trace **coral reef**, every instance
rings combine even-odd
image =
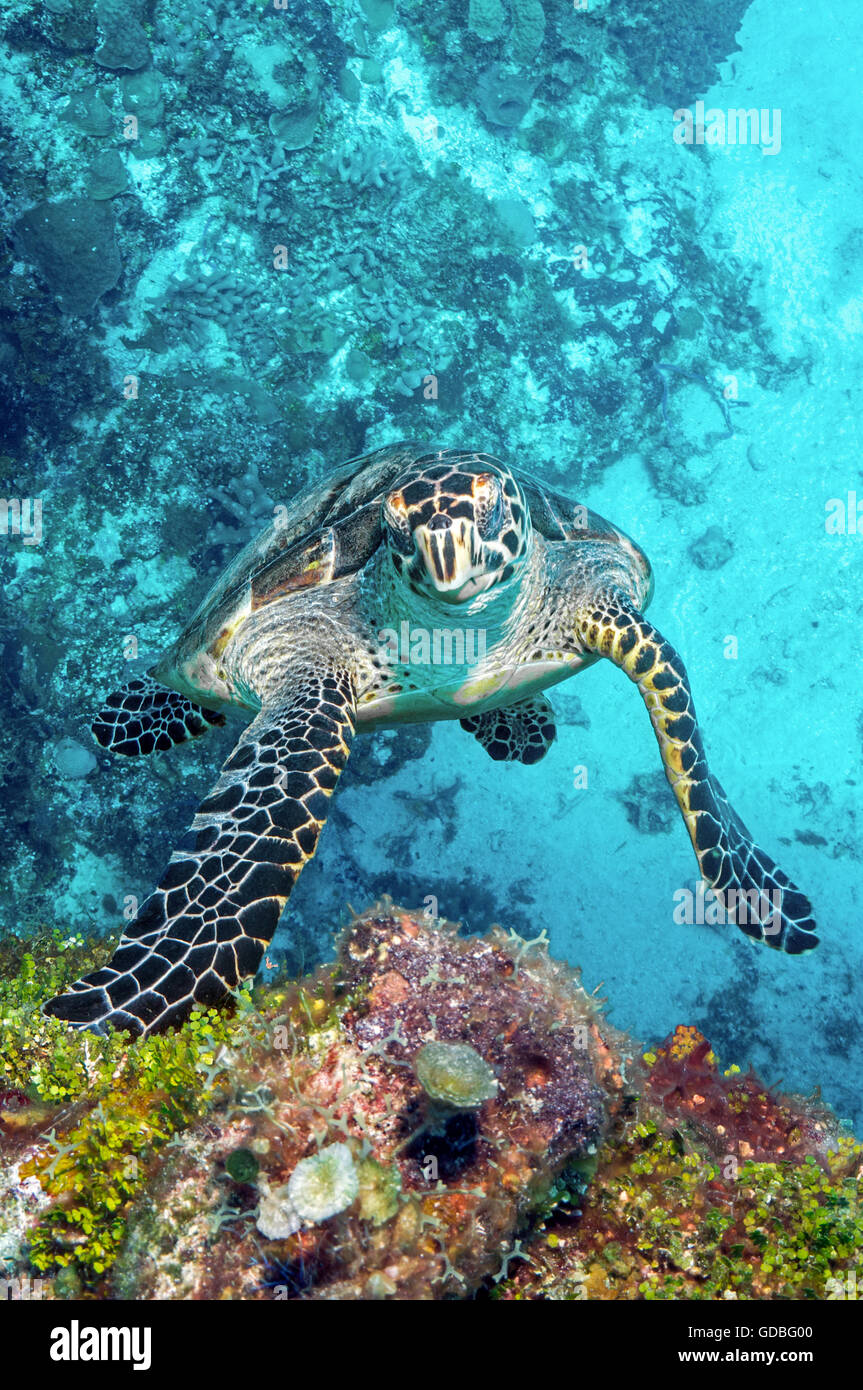
[[[96,156],[88,169],[87,175],[88,183],[88,191],[91,198],[98,200],[113,198],[128,189],[128,174],[120,154],[115,150],[108,150]]]
[[[611,29],[626,53],[635,77],[650,101],[676,107],[686,104],[707,90],[717,80],[719,63],[736,49],[735,39],[747,6],[745,0],[691,0],[685,25],[676,24],[672,11],[658,0],[649,0],[646,4],[628,7],[613,16]]]
[[[484,937],[465,937],[452,925],[384,903],[347,926],[334,961],[304,979],[237,995],[233,1012],[200,1012],[179,1031],[130,1046],[125,1038],[72,1034],[38,1014],[38,1001],[94,959],[94,944],[50,934],[0,951],[0,1052],[0,1270],[8,1277],[34,1271],[44,1279],[48,1297],[313,1299],[466,1298],[485,1292],[502,1299],[824,1297],[841,1284],[863,1236],[858,1200],[862,1149],[823,1104],[780,1095],[734,1067],[722,1072],[705,1038],[686,1026],[641,1058],[570,969],[552,960],[542,937],[530,942],[496,927]]]
[[[491,125],[510,129],[519,126],[529,111],[534,91],[534,84],[524,76],[506,72],[499,63],[490,67],[481,74],[476,87],[476,99],[480,110]]]
[[[28,1093],[30,1105],[3,1113],[3,1208],[12,1215],[1,1244],[8,1263],[16,1216],[19,1257],[43,1272],[70,1270],[62,1287],[85,1285],[125,1297],[269,1297],[278,1283],[291,1295],[332,1298],[464,1296],[498,1272],[531,1211],[545,1203],[564,1164],[590,1163],[623,1086],[618,1040],[570,970],[550,959],[545,945],[496,930],[487,937],[462,938],[456,928],[384,906],[347,927],[336,962],[299,984],[263,993],[257,1008],[242,998],[233,1017],[200,1013],[187,1028],[138,1049],[122,1041],[67,1035],[33,1011],[62,957],[59,941],[20,955],[15,983],[5,983],[4,1091]],[[79,967],[84,944],[67,952]]]
[[[782,1096],[734,1066],[722,1072],[707,1040],[694,1027],[680,1026],[661,1046],[643,1056],[648,1070],[642,1091],[624,1127],[601,1150],[590,1188],[576,1209],[562,1206],[538,1227],[524,1249],[530,1258],[495,1295],[507,1299],[781,1299],[848,1298],[863,1238],[863,1148],[818,1099]]]
[[[16,220],[14,231],[22,255],[36,267],[65,313],[87,315],[102,295],[116,284],[121,272],[120,254],[116,243],[114,222],[110,209],[102,203],[89,198],[71,198],[57,202],[39,203]]]
[[[470,0],[469,7],[469,27],[476,35],[485,40],[495,39],[500,37],[505,20],[505,12],[502,0]]]
[[[251,540],[272,521],[275,511],[275,503],[266,491],[258,474],[258,467],[253,462],[242,475],[231,479],[226,487],[213,488],[213,497],[233,519],[234,525],[229,527],[219,523],[211,530],[211,538],[214,543],[228,545],[235,549]]]
[[[508,42],[511,55],[516,61],[528,63],[535,58],[542,44],[546,25],[545,14],[541,0],[510,0],[509,9],[510,26]],[[504,31],[506,23],[506,13],[502,0],[471,0],[469,7],[469,28],[483,41],[498,39]]]
[[[95,11],[103,41],[94,53],[94,60],[104,67],[112,70],[141,69],[149,63],[151,55],[142,21],[145,17],[145,0],[96,0]]]
[[[409,173],[407,166],[396,153],[379,143],[369,142],[359,145],[347,145],[336,153],[332,164],[341,182],[363,189],[383,189],[390,186],[395,192],[403,185]]]
[[[271,1015],[267,1041],[231,1081],[230,1124],[215,1136],[212,1116],[162,1163],[151,1188],[159,1207],[193,1199],[182,1253],[185,1297],[210,1297],[229,1288],[235,1296],[266,1297],[282,1285],[282,1296],[338,1298],[464,1296],[497,1272],[527,1213],[544,1200],[564,1161],[589,1158],[605,1125],[606,1102],[599,1078],[606,1075],[596,1007],[577,987],[568,971],[550,961],[544,948],[498,932],[489,938],[463,938],[450,926],[387,908],[353,921],[342,938],[337,964],[288,994],[288,1011]],[[177,1256],[164,1233],[153,1232],[149,1206],[132,1211],[126,1252],[118,1260],[117,1287],[136,1296],[166,1296]],[[465,1053],[473,1054],[469,1103],[448,1103],[431,1120],[427,1110],[431,1046],[456,1050],[456,1072],[463,1081]],[[254,1152],[260,1166],[256,1189],[219,1184],[227,1157],[236,1147]],[[230,1235],[211,1248],[207,1242],[208,1221],[222,1204],[234,1208]],[[263,1182],[264,1222],[254,1208]],[[265,1269],[253,1256],[264,1238]]]

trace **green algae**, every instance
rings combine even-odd
[[[196,1013],[184,1029],[131,1045],[123,1033],[104,1037],[68,1030],[61,1022],[41,1017],[39,1005],[70,980],[99,965],[114,944],[65,937],[55,929],[28,943],[5,943],[0,954],[0,1051],[3,1061],[3,1085],[28,1095],[33,1107],[15,1112],[16,1131],[24,1133],[28,1122],[49,1143],[22,1167],[22,1177],[35,1176],[53,1203],[28,1237],[29,1263],[39,1272],[74,1266],[85,1283],[99,1280],[110,1266],[123,1240],[127,1206],[144,1186],[151,1160],[172,1137],[206,1111],[227,1064],[218,1060],[221,1049],[231,1050],[247,1032],[252,1005],[248,994],[239,994],[236,1014],[210,1010]]]
[[[545,1213],[527,1247],[539,1266],[494,1291],[494,1298],[536,1299],[753,1300],[806,1300],[844,1297],[849,1275],[863,1247],[863,1211],[859,1196],[863,1145],[844,1132],[822,1166],[811,1154],[799,1162],[744,1162],[732,1178],[693,1134],[666,1133],[658,1116],[656,1122],[640,1120],[600,1152],[577,1228],[563,1207]]]

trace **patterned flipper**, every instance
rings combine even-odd
[[[292,684],[290,693],[266,705],[246,729],[168,865],[155,892],[148,897],[121,940],[110,964],[70,986],[70,991],[47,1002],[43,1011],[76,1026],[103,1033],[109,1026],[143,1036],[186,1020],[194,1003],[217,1004],[244,978],[255,972],[301,869],[314,853],[327,814],[329,798],[346,763],[354,728],[354,694],[349,676],[339,673],[309,676]]]
[[[542,695],[520,701],[508,707],[460,719],[461,727],[474,735],[494,760],[518,761],[528,765],[537,763],[545,756],[556,735],[553,711],[547,699]]]
[[[182,695],[159,684],[149,674],[132,680],[108,697],[90,729],[99,744],[112,752],[128,756],[137,756],[170,749],[175,745],[204,733],[212,726],[225,724],[223,714],[205,710]]]
[[[639,688],[650,715],[667,774],[687,826],[703,878],[722,898],[728,920],[734,920],[746,935],[794,955],[817,946],[811,903],[756,842],[730,805],[720,784],[709,771],[685,667],[675,650],[622,594],[602,595],[577,618],[578,635],[586,650],[613,660]]]

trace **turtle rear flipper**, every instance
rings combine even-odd
[[[44,1012],[79,1027],[103,1033],[109,1026],[143,1036],[185,1021],[195,1004],[218,1005],[241,980],[255,973],[300,870],[314,853],[332,793],[345,764],[354,727],[354,695],[350,677],[341,673],[308,675],[262,709],[243,734],[168,865],[155,892],[149,896],[125,932],[109,964],[72,985],[68,992],[45,1003]]]
[[[124,756],[137,756],[170,749],[175,745],[204,733],[212,726],[225,724],[225,718],[222,714],[204,709],[177,692],[159,684],[149,674],[134,679],[110,695],[91,726],[92,735],[102,747]]]
[[[758,847],[744,823],[731,807],[723,789],[708,767],[686,671],[678,653],[630,602],[626,596],[617,592],[599,596],[577,615],[577,631],[585,649],[612,660],[637,684],[647,707],[661,751],[666,772],[684,818],[703,878],[721,899],[727,920],[734,921],[746,935],[791,954],[799,954],[818,945],[811,903],[764,850]]]
[[[472,733],[494,760],[519,761],[527,765],[535,764],[545,756],[556,736],[556,729],[551,705],[543,695],[525,699],[507,707],[460,719],[461,728]]]

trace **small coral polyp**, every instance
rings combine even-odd
[[[493,1099],[497,1095],[498,1084],[492,1070],[472,1046],[461,1044],[433,1042],[425,1044],[416,1057],[414,1067],[418,1080],[429,1098],[440,1106],[454,1111],[463,1110],[473,1111],[479,1109],[485,1101]]]
[[[319,1223],[343,1211],[353,1203],[359,1192],[359,1182],[351,1150],[346,1143],[332,1143],[323,1148],[317,1153],[299,1162],[288,1183],[288,1195],[299,1216],[308,1222]]]

